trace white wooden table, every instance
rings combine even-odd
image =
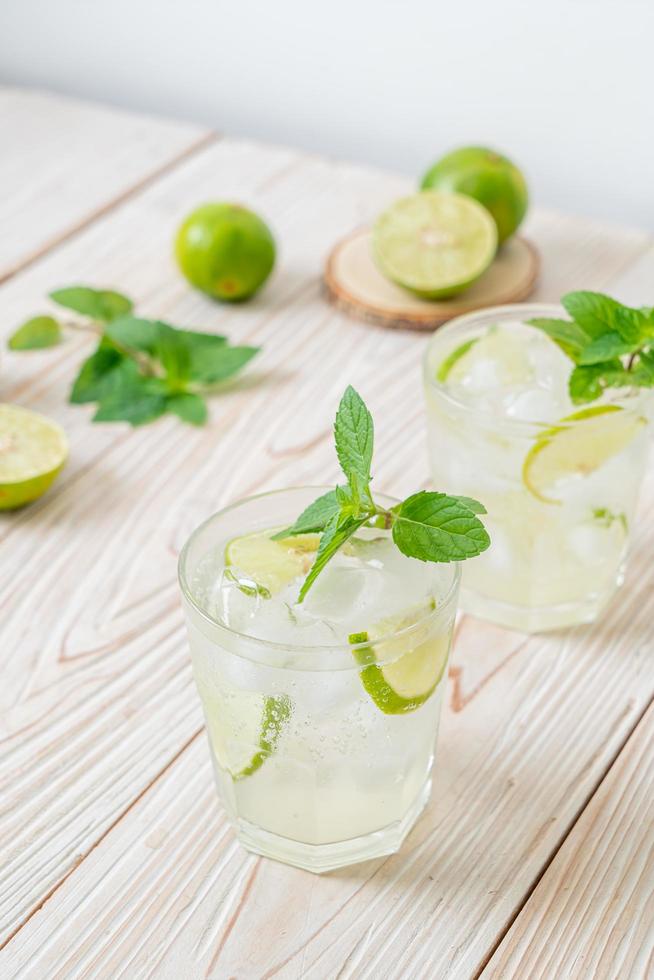
[[[349,380],[359,388],[381,424],[375,476],[379,489],[402,495],[427,479],[418,366],[427,338],[381,330],[347,320],[321,300],[320,263],[336,237],[368,219],[410,182],[380,172],[40,94],[4,90],[0,96],[0,330],[4,339],[23,317],[43,309],[46,291],[75,281],[118,287],[134,297],[144,314],[227,332],[235,342],[263,344],[264,352],[240,381],[212,403],[210,425],[198,431],[169,418],[134,431],[126,425],[90,425],[90,408],[68,406],[65,393],[89,342],[79,338],[54,351],[1,355],[0,397],[47,413],[66,426],[72,447],[70,463],[51,492],[36,505],[0,518],[0,978],[257,978],[615,978],[654,976],[654,594],[652,587],[654,475],[646,489],[627,583],[601,624],[530,638],[464,618],[454,650],[432,802],[398,855],[319,878],[248,854],[236,843],[214,794],[199,705],[193,690],[174,573],[178,549],[192,527],[215,509],[243,494],[337,476],[329,429],[338,397]],[[171,237],[183,214],[205,199],[240,198],[268,218],[279,240],[279,265],[270,284],[252,303],[229,309],[187,288],[171,259]],[[554,301],[569,288],[601,288],[636,304],[654,303],[654,244],[645,234],[533,209],[527,229],[545,260],[536,298]]]

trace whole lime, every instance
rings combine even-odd
[[[497,226],[499,243],[505,241],[517,230],[525,216],[528,205],[528,189],[523,173],[506,156],[484,147],[463,147],[446,154],[427,171],[421,182],[421,188],[458,192],[474,198],[491,212]]]
[[[201,206],[188,215],[179,228],[175,243],[175,253],[181,271],[191,284],[211,296],[220,300],[233,302],[248,299],[262,286],[270,274],[275,260],[275,241],[266,223],[253,212],[240,205],[231,203],[209,203]]]

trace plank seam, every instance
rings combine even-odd
[[[611,758],[607,763],[598,779],[584,801],[577,810],[560,840],[526,892],[521,900],[519,905],[504,929],[498,934],[498,938],[482,961],[477,971],[471,976],[471,980],[480,980],[496,952],[515,923],[520,916],[582,816],[597,794],[629,743],[636,734],[643,719],[654,703],[654,696],[645,705],[637,717],[633,725]]]
[[[63,245],[69,242],[95,222],[150,187],[158,180],[166,176],[188,160],[223,138],[221,134],[210,131],[195,140],[183,150],[107,202],[92,210],[83,218],[66,229],[60,232],[39,246],[30,254],[4,272],[0,272],[0,287],[36,263],[42,258],[54,252]]]
[[[127,807],[117,816],[93,842],[86,852],[79,856],[72,866],[60,880],[54,884],[23,920],[0,944],[0,952],[12,941],[36,913],[40,911],[65,882],[84,862],[88,857],[104,840],[145,795],[166,773],[186,751],[204,730],[204,726],[195,731],[174,754],[165,765],[139,792],[131,801]]]

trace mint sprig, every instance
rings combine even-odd
[[[167,413],[174,415],[188,424],[201,425],[207,421],[208,412],[205,397],[219,384],[239,372],[258,351],[256,347],[230,345],[225,336],[174,327],[162,321],[140,318],[132,314],[133,304],[129,298],[112,290],[99,290],[83,285],[53,291],[49,297],[60,305],[90,319],[63,323],[50,316],[35,317],[22,324],[9,340],[8,346],[14,350],[31,350],[53,346],[64,338],[64,328],[87,331],[98,336],[97,348],[83,363],[73,384],[69,398],[72,404],[97,403],[93,422],[126,421],[135,426],[150,422]]]
[[[585,404],[600,398],[608,388],[654,387],[654,311],[649,307],[635,308],[626,306],[604,294],[586,291],[567,293],[561,301],[571,320],[545,318],[535,318],[526,322],[547,334],[575,364],[569,380],[570,398],[576,404]]]
[[[461,561],[478,555],[489,547],[490,539],[478,515],[486,513],[482,504],[471,498],[421,490],[389,510],[375,503],[370,488],[374,438],[373,420],[364,402],[350,385],[341,399],[334,426],[337,457],[348,483],[324,494],[307,507],[292,525],[275,535],[276,540],[305,533],[319,533],[321,537],[314,562],[300,590],[298,601],[302,602],[311,586],[330,560],[357,530],[366,526],[390,529],[394,543],[404,555],[424,561],[441,562]]]

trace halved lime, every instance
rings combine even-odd
[[[401,714],[414,711],[427,701],[437,687],[445,672],[450,646],[450,631],[431,634],[431,624],[427,623],[404,637],[392,637],[386,641],[382,638],[417,624],[436,606],[430,602],[407,614],[388,618],[377,623],[371,630],[353,634],[349,638],[351,644],[358,645],[353,654],[362,667],[361,676],[363,686],[379,709],[386,714]]]
[[[68,443],[63,429],[55,422],[37,413],[9,404],[0,404],[0,510],[17,508],[37,499],[48,489],[64,465],[68,454]]]
[[[522,471],[522,480],[527,489],[542,502],[550,504],[560,504],[561,500],[547,493],[559,480],[575,476],[587,476],[628,445],[646,423],[646,419],[615,405],[602,405],[584,409],[562,419],[560,423],[545,430],[540,434],[526,456]]]
[[[373,255],[382,272],[401,286],[426,298],[443,298],[456,295],[476,281],[493,261],[497,246],[497,230],[491,214],[473,199],[460,194],[431,191],[425,191],[399,200],[378,218],[373,229]]]
[[[421,185],[423,189],[432,188],[444,191],[454,191],[471,196],[488,209],[496,223],[500,242],[509,238],[518,228],[526,214],[528,202],[528,192],[524,175],[508,158],[486,147],[461,147],[449,153],[436,162],[424,176]]]
[[[272,594],[280,591],[296,578],[307,573],[313,562],[319,542],[319,536],[315,534],[299,535],[278,540],[272,540],[271,536],[275,531],[271,530],[236,538],[227,543],[225,550],[225,567],[234,566]]]

